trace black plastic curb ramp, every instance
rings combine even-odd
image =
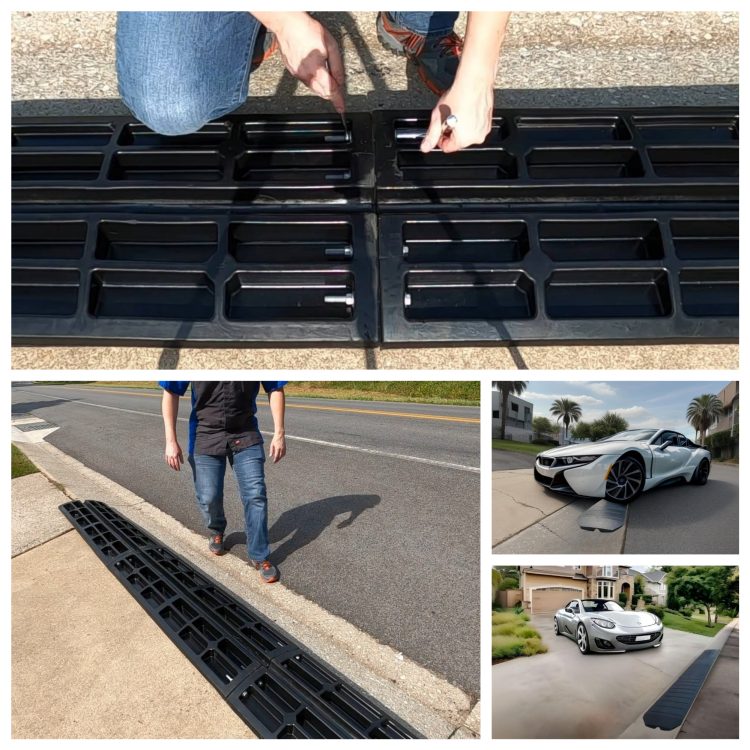
[[[229,215],[195,210],[172,214],[131,210],[126,213],[105,212],[16,214],[13,221],[12,315],[14,343],[55,344],[69,343],[115,345],[129,342],[161,346],[183,341],[224,345],[240,342],[305,342],[370,343],[379,340],[375,227],[372,213],[321,213]]]
[[[344,738],[397,739],[420,738],[418,733],[308,650],[252,607],[104,503],[97,501],[72,501],[59,508],[106,566],[241,718],[260,738]]]
[[[14,344],[194,345],[407,344],[711,343],[735,343],[739,334],[739,120],[736,108],[683,108],[498,110],[486,142],[451,155],[418,149],[429,114],[402,111],[347,114],[347,131],[334,115],[227,116],[188,136],[165,137],[126,117],[21,118],[12,121],[12,335]]]
[[[698,656],[694,661],[677,679],[643,716],[644,723],[647,727],[656,728],[667,731],[675,729],[683,723],[720,653],[719,649],[707,649]]]
[[[627,515],[627,505],[622,503],[618,503],[603,499],[595,503],[586,511],[580,515],[578,521],[580,528],[585,530],[598,531],[607,533],[615,531],[624,525]]]

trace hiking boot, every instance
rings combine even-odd
[[[255,71],[262,63],[270,58],[278,50],[278,42],[275,35],[265,27],[261,26],[256,39],[251,62],[251,72]]]
[[[276,567],[268,560],[260,561],[251,560],[251,564],[259,571],[262,579],[267,583],[272,583],[278,581],[279,577],[279,573]]]
[[[408,29],[398,26],[387,12],[379,12],[377,18],[377,34],[382,44],[388,49],[397,54],[406,56],[409,61],[416,65],[419,77],[429,90],[440,97],[452,85],[458,68],[463,45],[463,41],[456,33],[420,35]]]
[[[215,555],[220,556],[225,554],[226,550],[224,547],[224,539],[223,534],[215,534],[209,538],[209,550]]]

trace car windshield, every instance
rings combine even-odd
[[[582,605],[585,612],[603,612],[610,611],[614,612],[619,611],[624,611],[620,605],[614,601],[594,599],[595,600],[582,600]]]
[[[609,437],[603,438],[598,442],[612,441],[616,440],[621,441],[638,441],[647,440],[654,436],[657,430],[649,429],[638,429],[636,430],[628,430],[617,433]]]

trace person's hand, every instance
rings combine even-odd
[[[277,463],[286,455],[286,447],[285,436],[283,432],[275,432],[272,439],[269,450],[269,455],[273,463]]]
[[[474,144],[482,143],[491,130],[493,107],[493,85],[467,85],[457,78],[453,85],[440,99],[432,112],[429,128],[420,146],[422,152],[427,153],[437,147],[446,153],[453,153]],[[449,115],[454,115],[457,119],[456,127],[443,133],[443,124]]]
[[[184,462],[182,450],[178,442],[175,440],[166,442],[165,455],[166,463],[173,469],[180,472],[180,465]]]
[[[277,37],[281,54],[288,71],[320,97],[330,101],[338,112],[343,113],[345,109],[343,96],[344,70],[341,54],[337,43],[325,27],[306,13],[282,13],[272,29]]]

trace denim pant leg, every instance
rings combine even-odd
[[[252,54],[260,23],[248,12],[119,12],[117,19],[116,44],[116,63],[120,94],[124,102],[137,118],[159,133],[170,135],[193,133],[210,120],[221,116],[239,107],[246,99]]]
[[[267,559],[270,553],[267,515],[267,497],[264,473],[265,454],[263,443],[241,450],[230,457],[238,483],[245,519],[248,555],[251,560],[262,561]]]
[[[388,12],[395,23],[399,26],[421,35],[436,34],[446,34],[451,32],[460,12]]]
[[[220,456],[195,455],[188,458],[193,474],[197,503],[208,529],[216,533],[223,534],[227,524],[224,512],[223,499],[223,491],[226,466],[226,457]]]

